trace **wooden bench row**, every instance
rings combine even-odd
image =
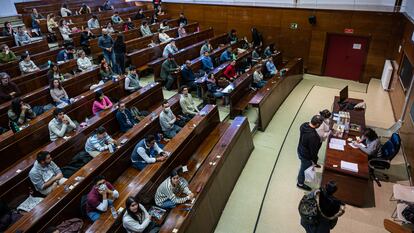
[[[36,1],[32,1],[16,2],[14,3],[17,13],[21,14],[26,12],[25,11],[24,8],[31,8],[35,7],[39,5],[54,4],[58,4],[60,5],[66,2],[67,3],[69,2],[66,0],[43,0],[38,0]],[[98,3],[103,4],[105,0],[71,0],[69,4],[84,3],[89,4],[87,5],[94,3],[94,2]],[[116,3],[119,0],[115,0]]]
[[[104,152],[93,159],[69,178],[65,185],[72,185],[76,183],[76,177],[83,177],[82,181],[70,191],[65,191],[64,187],[59,187],[51,193],[36,207],[37,211],[32,211],[26,214],[20,221],[16,223],[15,229],[23,229],[26,231],[39,231],[46,223],[52,219],[52,216],[57,217],[57,212],[61,211],[76,195],[79,195],[84,188],[89,186],[93,177],[111,167],[114,162],[122,160],[128,161],[130,154],[125,154],[126,150],[131,150],[137,141],[148,133],[159,130],[158,117],[154,118],[147,116],[131,130],[124,134],[120,133],[119,128],[115,116],[116,110],[114,108],[103,112],[98,116],[91,118],[87,128],[81,129],[70,138],[70,142],[61,141],[49,144],[49,148],[55,162],[60,166],[64,166],[70,159],[75,154],[83,150],[83,145],[86,140],[98,126],[104,126],[109,134],[118,142],[125,138],[129,139],[124,145],[113,153]],[[131,95],[124,99],[128,108],[134,106],[141,109],[157,112],[161,111],[159,106],[163,100],[162,90],[158,84],[150,84],[138,92]],[[178,98],[174,97],[170,102],[174,110],[178,110]],[[76,212],[77,208],[75,208],[71,210]],[[60,145],[53,145],[60,142]]]

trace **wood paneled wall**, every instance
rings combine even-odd
[[[345,28],[353,28],[355,35],[369,36],[371,38],[369,51],[365,68],[361,82],[368,83],[371,77],[380,79],[385,59],[393,58],[402,33],[401,18],[400,13],[385,13],[352,11],[318,10],[280,8],[212,5],[173,3],[165,3],[170,15],[176,15],[180,12],[184,12],[189,19],[199,22],[201,27],[213,27],[218,33],[227,32],[234,27],[240,36],[246,35],[250,40],[251,36],[250,28],[255,27],[263,34],[266,43],[275,42],[278,49],[283,52],[283,56],[287,58],[300,57],[304,58],[306,71],[309,73],[321,75],[323,71],[326,37],[327,33],[343,33]],[[317,18],[317,23],[314,27],[309,23],[307,18],[314,14]],[[298,23],[298,30],[290,29],[290,23]]]
[[[404,32],[399,44],[403,47],[399,53],[398,48],[395,53],[395,57],[396,63],[392,81],[391,82],[390,98],[393,108],[395,119],[399,119],[401,117],[402,111],[406,96],[409,93],[404,93],[402,86],[398,77],[398,73],[400,64],[402,60],[403,55],[407,56],[411,64],[414,66],[414,43],[411,39],[412,34],[414,30],[414,21],[409,20],[408,18],[404,17],[402,21],[403,21],[403,26]],[[403,147],[408,161],[411,166],[411,174],[414,175],[414,126],[413,119],[411,119],[409,112],[412,105],[414,101],[414,88],[411,92],[411,96],[408,105],[408,109],[406,113],[403,117],[404,122],[402,127],[400,131],[400,135],[402,140]]]

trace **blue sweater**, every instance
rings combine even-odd
[[[220,57],[220,62],[223,63],[231,60],[231,52],[228,52],[227,50],[223,52]]]
[[[182,79],[183,83],[187,83],[195,81],[195,77],[194,72],[190,69],[192,68],[187,68],[185,65],[184,67],[181,72],[182,72]]]
[[[125,109],[125,114],[119,111],[117,111],[116,116],[116,118],[119,124],[121,133],[122,132],[125,132],[129,130],[129,129],[133,127],[133,126],[136,122],[130,111],[127,109]],[[127,119],[128,118],[130,122],[128,124]]]
[[[211,58],[207,56],[207,57],[203,55],[201,59],[202,65],[202,69],[207,72],[208,71],[210,71],[214,69],[213,64]]]
[[[73,54],[69,53],[64,49],[64,50],[59,51],[59,53],[57,55],[57,59],[58,63],[60,61],[65,61],[73,59]]]

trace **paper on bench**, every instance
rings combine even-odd
[[[329,143],[329,148],[332,149],[337,150],[344,151],[344,145],[336,144]]]
[[[341,169],[350,171],[354,172],[358,172],[358,164],[344,161],[341,161]]]
[[[346,141],[341,139],[333,138],[330,139],[330,144],[332,144],[345,145],[346,143]]]

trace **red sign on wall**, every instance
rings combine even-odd
[[[344,33],[351,34],[355,33],[354,32],[354,29],[352,29],[346,28],[345,30],[344,28]]]

